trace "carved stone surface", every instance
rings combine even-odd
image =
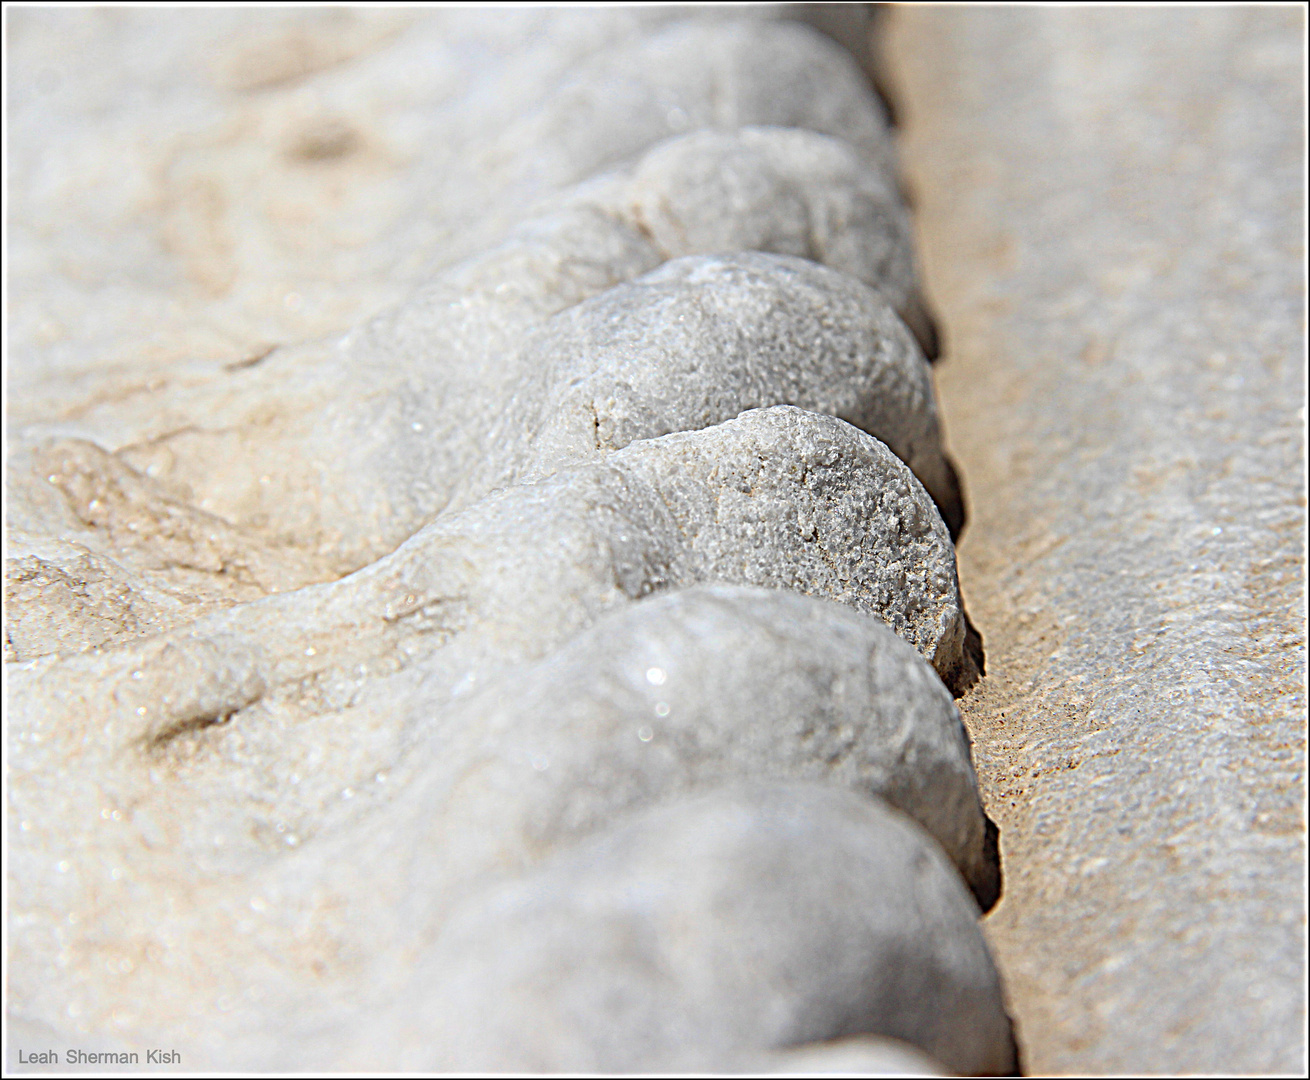
[[[795,1045],[865,1031],[913,1042],[957,1074],[1009,1074],[1016,1062],[997,978],[976,925],[976,908],[935,847],[901,818],[875,803],[817,786],[754,786],[723,791],[637,816],[520,880],[474,897],[449,919],[389,1022],[370,1030],[360,1060],[370,1060],[383,1046],[397,1053],[403,1069],[442,1070],[461,1065],[480,1071],[684,1071],[753,1047]]]
[[[839,1064],[1005,1073],[1018,1062],[1000,983],[977,922],[1001,890],[995,828],[982,811],[968,738],[953,700],[979,680],[982,648],[963,611],[952,546],[964,509],[936,416],[926,323],[884,115],[868,84],[864,9],[253,12],[17,11],[11,17],[14,283],[5,614],[9,809],[11,1069],[41,1040],[99,1053],[177,1048],[186,1069],[781,1069]]]

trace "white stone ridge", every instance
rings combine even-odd
[[[679,259],[561,312],[532,336],[519,364],[523,372],[504,412],[491,427],[483,457],[450,505],[457,506],[495,486],[550,473],[579,461],[593,460],[642,438],[712,426],[749,409],[783,403],[842,417],[880,439],[915,472],[950,521],[959,519],[959,496],[941,449],[930,371],[904,325],[875,293],[849,277],[795,256],[738,254]]]
[[[237,712],[228,723],[177,735],[167,747],[119,746],[44,729],[14,752],[22,775],[40,774],[41,759],[63,762],[65,785],[59,797],[16,783],[13,808],[40,844],[18,843],[11,862],[21,879],[54,854],[79,853],[58,880],[65,890],[23,910],[25,933],[15,941],[10,974],[32,999],[76,999],[94,1024],[115,1010],[140,1010],[159,1035],[186,1033],[191,1050],[217,1062],[232,1045],[254,1046],[254,1055],[305,1052],[260,1005],[192,1031],[197,1002],[230,999],[251,970],[261,970],[261,992],[294,1007],[311,1027],[361,993],[384,1013],[455,902],[642,807],[746,780],[812,780],[880,797],[921,823],[987,903],[998,883],[963,730],[949,695],[917,654],[879,623],[839,605],[780,591],[714,585],[677,591],[621,608],[537,663],[501,671],[476,694],[459,693],[443,708],[431,668],[409,684],[395,681],[375,706],[296,716],[288,701]],[[118,972],[106,998],[80,967],[62,977],[45,969],[45,948],[65,934],[66,913],[96,912],[95,937],[80,947],[108,964],[144,948],[158,960]],[[377,1018],[365,1014],[352,1025],[335,1019],[342,1038],[366,1038]],[[163,1003],[167,986],[182,973],[204,988]],[[284,935],[301,936],[313,926],[313,939],[286,953]],[[142,889],[149,882],[186,882],[184,899],[168,888]],[[174,653],[173,669],[188,683],[186,661]],[[322,692],[322,681],[305,680],[308,698]],[[141,700],[167,700],[147,684]]]
[[[805,132],[751,130],[734,137],[703,132],[652,151],[629,181],[584,186],[564,210],[529,219],[495,248],[449,269],[393,311],[377,316],[343,339],[256,355],[254,363],[223,366],[152,393],[91,405],[74,424],[36,425],[15,434],[18,445],[32,446],[33,463],[10,470],[10,484],[25,487],[13,524],[24,532],[73,534],[98,556],[98,533],[116,525],[111,498],[98,515],[82,508],[106,486],[131,483],[134,505],[176,519],[178,501],[204,511],[200,532],[219,528],[235,539],[210,574],[146,571],[147,582],[173,587],[197,602],[234,585],[286,589],[287,575],[262,572],[270,544],[285,551],[296,585],[362,564],[390,550],[446,505],[455,486],[493,445],[487,436],[508,395],[541,362],[522,343],[551,316],[682,253],[760,248],[828,259],[902,301],[912,285],[903,212],[879,181],[860,180],[859,158],[841,143]],[[953,525],[961,515],[949,468],[940,457],[926,375],[919,373],[908,420],[922,429],[907,449]],[[753,201],[742,201],[739,187],[709,189],[698,204],[687,193],[707,163],[722,178],[756,165]],[[792,363],[803,363],[817,331],[803,321],[775,329]],[[50,449],[55,432],[110,448],[120,460],[107,462],[82,447]],[[904,331],[881,315],[881,334],[896,339],[883,348],[906,366]],[[216,561],[210,553],[176,553],[169,565],[201,571]],[[30,521],[27,507],[53,503],[59,526]],[[45,487],[51,475],[86,531]],[[768,153],[793,161],[792,180],[769,164]],[[705,379],[734,358],[705,356]],[[749,313],[724,311],[722,322],[741,321],[749,334]],[[725,415],[782,399],[743,402]],[[824,336],[868,332],[833,326]],[[897,446],[887,423],[873,431]],[[717,225],[706,232],[697,214]]]
[[[473,897],[448,919],[405,994],[343,1060],[367,1063],[385,1046],[407,1071],[695,1071],[759,1046],[786,1047],[863,1031],[912,1042],[955,1074],[1008,1075],[1017,1061],[999,982],[976,921],[976,907],[939,851],[917,828],[879,802],[815,785],[748,784],[635,815],[521,878]]]
[[[392,554],[346,578],[233,607],[176,630],[114,648],[40,658],[11,671],[12,710],[55,739],[80,739],[88,722],[112,724],[111,742],[123,746],[168,740],[178,729],[217,722],[277,689],[369,664],[400,667],[429,662],[456,665],[461,677],[482,667],[535,658],[558,646],[606,609],[665,590],[715,580],[790,589],[839,601],[880,618],[919,651],[957,692],[978,675],[968,651],[950,541],[939,516],[914,476],[881,443],[834,418],[782,406],[751,412],[713,428],[636,442],[597,464],[576,467],[534,484],[515,485],[427,526]],[[107,690],[110,698],[85,712]]]
[[[953,701],[979,678],[982,654],[962,607],[953,544],[964,510],[938,421],[910,235],[884,114],[870,87],[864,10],[780,6],[741,13],[694,9],[567,11],[198,14],[193,25],[165,11],[15,15],[15,238],[5,603],[10,893],[9,1005],[19,1036],[109,1052],[175,1046],[189,1069],[862,1070],[1009,1072],[1018,1062],[998,976],[976,921],[1001,891],[995,828],[982,809],[969,739]],[[72,77],[57,45],[64,38],[98,75],[45,98],[40,72]],[[852,43],[853,56],[790,13]]]

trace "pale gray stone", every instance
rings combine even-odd
[[[474,897],[445,926],[412,981],[354,1054],[362,1062],[385,1045],[406,1070],[465,1068],[495,1071],[685,1071],[749,1047],[778,1047],[869,1032],[908,1041],[959,1074],[1011,1072],[1017,1059],[998,981],[976,920],[976,906],[934,843],[908,820],[875,801],[813,785],[751,785],[669,805],[641,814],[550,862],[528,877]]]
[[[600,54],[593,63],[569,76],[546,101],[492,139],[490,155],[520,153],[523,146],[538,148],[532,172],[554,179],[558,187],[601,171],[666,137],[695,128],[733,129],[749,124],[807,128],[839,136],[872,156],[890,176],[894,159],[883,114],[858,67],[843,49],[808,28],[785,22],[700,23],[689,21],[670,26],[629,47]]]
[[[30,1003],[24,972],[44,956],[42,925],[110,903],[115,917],[95,921],[96,940],[77,946],[105,958],[105,974],[90,980],[79,970],[73,1000],[93,1018],[105,1006],[129,1015],[142,1008],[175,1039],[183,1023],[155,998],[171,973],[149,954],[161,936],[191,977],[214,981],[206,1000],[228,1000],[221,1023],[213,1019],[187,1037],[188,1061],[259,1061],[337,1044],[312,1026],[335,999],[389,994],[408,966],[415,933],[442,921],[450,904],[485,876],[514,872],[632,808],[735,778],[817,778],[884,795],[934,832],[978,886],[993,887],[965,738],[948,695],[920,658],[879,624],[841,607],[788,593],[718,586],[672,593],[621,610],[535,666],[504,674],[486,693],[459,704],[433,727],[431,687],[389,705],[409,712],[423,740],[412,756],[381,761],[397,800],[378,799],[373,777],[360,775],[358,715],[344,750],[359,771],[328,778],[335,807],[317,805],[306,828],[285,803],[334,769],[321,728],[307,733],[317,759],[296,761],[288,744],[306,736],[281,728],[272,745],[246,744],[247,772],[239,771],[242,728],[259,718],[246,712],[182,757],[99,748],[56,751],[67,778],[60,798],[34,801],[20,783],[14,799],[24,827],[17,835],[10,865],[31,874],[52,853],[76,852],[66,891],[47,915],[25,895],[17,902],[25,933],[14,952],[11,982]],[[338,912],[335,944],[290,954],[272,968],[246,951],[278,948],[279,935],[317,919],[325,908]],[[252,979],[257,992],[303,1014],[306,1027],[267,1024],[268,1008],[241,1008]],[[180,875],[190,882],[185,903],[140,893],[140,882]],[[281,791],[259,784],[259,771],[280,756]],[[331,959],[341,952],[367,957],[368,977]],[[168,663],[183,685],[199,674],[176,652]],[[40,988],[59,997],[61,983],[45,971]],[[27,746],[17,757],[27,773],[39,748]],[[119,958],[143,956],[133,980]],[[246,985],[234,999],[224,969]],[[270,805],[263,821],[251,798]],[[339,1018],[329,1027],[357,1030]]]
[[[884,445],[839,420],[784,406],[750,412],[714,428],[636,442],[599,463],[568,470],[542,482],[501,490],[461,512],[441,517],[387,557],[342,580],[268,598],[199,620],[188,628],[99,653],[38,659],[13,672],[13,706],[31,730],[64,728],[58,719],[98,686],[116,704],[97,713],[117,725],[116,740],[151,740],[196,723],[210,723],[246,706],[266,688],[365,663],[402,664],[457,643],[466,669],[536,657],[566,640],[606,608],[664,589],[714,580],[792,589],[833,599],[880,618],[919,652],[957,693],[977,677],[956,581],[953,549],[940,516],[913,474]]]
[[[7,479],[17,511],[11,553],[29,580],[71,580],[90,558],[118,601],[70,596],[60,607],[69,628],[14,627],[11,659],[163,629],[258,589],[285,591],[286,574],[267,572],[271,550],[287,552],[295,585],[332,578],[392,549],[443,507],[448,485],[464,473],[517,370],[498,361],[539,318],[658,264],[662,258],[622,215],[660,204],[667,185],[684,214],[701,158],[684,154],[603,212],[591,207],[525,228],[515,241],[431,284],[440,269],[497,244],[531,204],[702,120],[726,131],[749,122],[800,124],[854,140],[859,149],[757,137],[752,152],[775,161],[773,187],[797,186],[821,256],[882,276],[898,298],[908,288],[905,221],[883,178],[891,150],[878,108],[843,52],[806,28],[730,18],[659,28],[670,17],[652,9],[554,18],[544,41],[538,19],[447,12],[426,20],[358,16],[214,27],[231,52],[197,57],[201,23],[173,26],[159,52],[136,48],[132,13],[58,27],[32,15],[21,19],[18,147],[34,162],[38,145],[66,180],[52,192],[26,163],[15,175],[17,235],[20,329],[15,346],[18,414],[39,426],[19,433]],[[180,503],[202,511],[191,532],[225,518],[231,543],[165,561],[118,557],[128,531],[72,506],[79,522],[31,520],[27,507],[77,498],[66,489],[115,485],[123,470],[83,446],[43,446],[48,436],[93,442],[144,475],[127,477],[146,516],[177,518]],[[508,138],[503,153],[487,151],[487,132],[505,132],[507,116],[558,135],[617,76],[625,87],[625,117],[600,109],[585,128],[549,147]],[[381,308],[422,286],[401,311],[355,336],[362,348],[276,347]],[[484,84],[449,107],[461,50],[484,57]],[[69,40],[111,60],[90,83],[64,70]],[[48,451],[82,465],[58,492],[41,491]],[[720,222],[732,220],[732,191],[707,190],[697,211]],[[752,248],[757,206],[712,240]],[[109,141],[124,165],[115,172],[74,168]],[[789,88],[763,87],[753,70],[761,54]],[[65,124],[66,142],[41,141],[53,114]],[[114,109],[115,125],[96,134],[85,118]],[[90,253],[86,237],[98,236],[119,264]],[[779,198],[774,218],[795,214],[796,201]],[[138,337],[144,323],[154,335],[146,360]],[[437,309],[439,340],[420,327]],[[161,192],[143,191],[141,178],[163,177]],[[715,79],[706,82],[705,51],[716,58]],[[128,94],[133,72],[152,89]],[[619,141],[601,122],[628,124]],[[343,205],[341,190],[366,192]]]
[[[809,132],[751,129],[736,135],[701,133],[655,149],[630,176],[582,187],[564,209],[533,220],[493,251],[455,267],[393,314],[381,316],[338,347],[318,346],[277,351],[231,370],[200,371],[180,387],[94,405],[74,424],[19,432],[7,466],[12,582],[7,618],[7,657],[24,660],[55,648],[84,647],[160,631],[220,606],[333,576],[391,548],[443,506],[474,462],[501,442],[487,433],[514,380],[534,371],[536,357],[518,357],[521,341],[545,316],[686,250],[726,246],[794,248],[835,263],[901,295],[906,268],[848,254],[904,248],[905,235],[886,193],[845,144]],[[889,440],[929,485],[953,527],[960,521],[952,471],[935,447],[936,433],[916,439],[911,457],[897,442],[887,408],[874,422],[866,410],[850,418]],[[698,205],[690,192],[705,161],[728,174],[759,176],[753,202],[739,200],[739,190],[707,191]],[[936,428],[927,378],[911,372],[919,428]],[[50,583],[57,616],[23,603],[22,582]],[[878,316],[893,351],[912,371],[899,328]],[[804,364],[808,338],[797,332],[792,363]],[[696,212],[715,222],[716,233],[697,236]],[[806,387],[833,375],[822,370],[798,378]],[[847,315],[868,318],[871,301],[862,301]],[[84,580],[87,567],[99,584],[60,586]],[[727,415],[763,401],[741,400]],[[657,233],[653,252],[642,231]]]
[[[607,176],[574,189],[590,201],[613,189],[616,196],[606,200],[612,214],[627,215],[671,255],[695,251],[720,252],[739,248],[801,254],[859,277],[888,297],[908,324],[930,362],[938,358],[937,332],[916,281],[908,215],[894,180],[856,148],[812,131],[746,126],[734,132],[699,131],[663,144],[666,149],[653,149],[637,172],[637,183],[629,196]],[[727,195],[728,215],[712,208],[719,193]],[[799,195],[810,203],[803,215],[793,212]],[[742,233],[735,242],[725,234],[728,223]],[[611,175],[627,175],[625,166]]]
[[[809,128],[839,136],[886,164],[892,154],[880,108],[847,53],[806,26],[726,16],[661,27],[679,14],[656,7],[573,12],[459,10],[152,13],[16,14],[14,29],[11,141],[13,372],[25,419],[45,419],[132,387],[175,377],[198,361],[239,362],[261,347],[342,331],[365,316],[399,302],[442,267],[495,244],[535,201],[631,157],[653,142],[703,126],[729,130],[752,122]]]
[[[473,465],[496,446],[489,429],[517,382],[533,373],[537,358],[521,354],[531,331],[554,314],[689,251],[762,247],[826,258],[903,301],[910,284],[904,224],[893,199],[848,146],[806,132],[751,130],[738,135],[692,136],[651,152],[632,176],[584,187],[562,208],[528,220],[500,245],[448,269],[394,311],[383,313],[341,340],[254,354],[250,363],[201,369],[175,387],[93,405],[71,424],[34,426],[17,434],[32,450],[16,457],[7,476],[18,509],[16,558],[27,536],[70,535],[103,559],[140,543],[115,516],[114,499],[94,514],[79,493],[129,483],[142,513],[177,519],[179,503],[201,510],[199,529],[212,533],[215,517],[231,539],[216,573],[181,575],[173,569],[214,563],[212,554],[191,552],[158,568],[127,565],[130,576],[203,602],[218,589],[247,600],[241,582],[282,590],[355,568],[393,548],[443,508]],[[952,473],[935,448],[919,437],[912,462],[956,526],[960,517]],[[706,188],[697,202],[690,192],[706,164],[724,176],[757,167],[754,201],[742,202],[737,188]],[[71,503],[74,526],[33,516],[32,506]],[[916,407],[920,425],[935,426],[926,378],[920,376]],[[299,574],[268,574],[271,546]],[[801,366],[811,341],[793,333],[791,363]],[[83,440],[116,452],[119,461],[96,454]],[[904,334],[882,318],[883,333],[899,340]],[[696,213],[716,223],[711,234],[697,226]],[[777,400],[741,402],[729,415]]]
[[[411,786],[388,812],[392,841],[370,823],[371,845],[345,838],[346,850],[374,846],[378,881],[405,860],[408,848],[423,852],[402,891],[406,897],[452,896],[481,874],[512,872],[599,829],[627,810],[684,793],[749,779],[818,780],[881,797],[919,823],[941,845],[984,907],[992,906],[1000,890],[993,829],[980,808],[967,738],[948,692],[920,657],[879,622],[835,604],[781,591],[718,585],[680,590],[618,609],[537,663],[501,675],[485,689],[432,717],[432,690],[394,703],[410,717],[407,741],[416,746],[403,766]],[[424,899],[405,921],[429,920],[438,901]]]
[[[388,775],[416,738],[450,743],[439,714],[460,690],[557,648],[607,609],[679,585],[718,580],[808,591],[882,617],[950,678],[967,670],[951,547],[941,519],[909,470],[881,444],[839,420],[782,407],[751,412],[715,428],[634,443],[604,461],[504,491],[426,528],[393,555],[343,580],[249,603],[137,644],[9,666],[11,804],[22,824],[9,860],[16,881],[32,883],[12,903],[26,930],[11,951],[10,990],[40,1016],[70,994],[88,1023],[127,1008],[138,1030],[188,1031],[193,1046],[222,1036],[193,1029],[189,997],[175,998],[180,1013],[154,1002],[184,970],[212,981],[205,998],[245,1001],[241,980],[251,978],[290,1009],[313,980],[384,993],[388,979],[358,974],[386,955],[382,922],[367,949],[336,919],[285,965],[265,958],[295,926],[311,926],[324,902],[338,912],[394,896],[381,883],[423,854],[412,846],[414,830],[400,830],[397,851],[372,831],[333,852],[340,888],[325,893],[309,846],[343,801],[386,802]],[[959,742],[951,759],[949,730],[937,776],[926,770],[922,797],[900,770],[886,784],[932,823],[931,798],[957,799],[961,820],[935,823],[986,900],[988,855]],[[47,959],[69,936],[68,912],[96,938],[84,946],[116,967],[125,948],[139,973],[109,994],[80,975],[73,991],[49,971]],[[251,1063],[296,1038],[264,1030],[263,1041],[248,1042]],[[187,880],[188,901],[167,904],[172,891],[143,889],[143,881]],[[362,877],[350,876],[373,851],[395,866]],[[278,875],[268,868],[300,849],[307,860]],[[779,767],[807,774],[804,754]],[[252,1039],[261,1029],[253,1019],[240,1028]],[[48,778],[65,777],[56,796]]]
[[[871,157],[846,141],[806,129],[746,125],[732,132],[701,130],[654,145],[638,162],[581,184],[549,203],[598,205],[642,231],[669,258],[687,254],[755,250],[803,256],[855,276],[883,294],[904,315],[916,290],[910,218],[889,177],[872,165]]]
[[[621,1049],[635,1068],[681,1059],[726,1070],[820,1061],[779,1047],[873,1031],[917,1042],[950,1068],[1013,1064],[1008,1027],[967,888],[988,905],[999,887],[994,831],[980,808],[966,735],[950,698],[978,676],[947,528],[959,500],[941,445],[927,367],[897,315],[922,334],[922,307],[883,114],[853,59],[812,29],[772,22],[790,11],[863,52],[865,11],[789,6],[733,11],[479,12],[17,12],[11,24],[11,348],[6,587],[11,1034],[97,1051],[176,1045],[190,1068],[388,1067],[442,1056],[466,1068],[498,1038],[478,1017],[442,1047],[429,1029],[390,1045],[377,1040],[467,977],[492,1000],[518,991],[493,947],[482,971],[474,955],[499,925],[483,901],[577,880],[597,895],[676,863],[686,817],[713,824],[680,899],[689,928],[674,980],[632,985],[672,1021],[708,994],[693,1040],[675,1048],[658,1022]],[[534,956],[571,946],[583,968],[599,943],[563,904]],[[605,446],[575,446],[581,390],[604,406]],[[719,788],[756,781],[822,781],[832,789],[731,797]],[[716,896],[776,919],[768,935],[721,915]],[[614,828],[631,814],[644,845],[590,866],[587,852],[631,848]],[[795,988],[714,962],[715,953],[756,960]],[[570,1038],[606,1038],[604,1003]],[[604,991],[604,978],[568,989],[578,1003]],[[512,390],[541,375],[539,399]],[[553,1054],[548,1031],[525,1052]]]
[[[852,278],[793,256],[739,254],[674,260],[632,282],[563,311],[536,334],[519,363],[525,373],[486,440],[488,455],[450,505],[456,506],[493,488],[546,475],[575,463],[598,459],[637,440],[711,426],[751,409],[784,403],[842,418],[872,434],[908,464],[933,497],[953,534],[962,523],[962,506],[953,471],[942,453],[930,371],[903,324],[876,294]]]
[[[950,1074],[942,1065],[917,1049],[897,1040],[865,1036],[795,1047],[735,1063],[724,1071],[733,1071],[794,1075],[852,1075],[857,1076],[904,1075],[945,1076]]]

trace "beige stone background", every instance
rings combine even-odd
[[[1305,14],[1299,6],[1180,9],[905,7],[886,13],[880,43],[899,117],[906,185],[916,202],[920,257],[947,348],[937,376],[946,429],[970,496],[972,519],[959,551],[963,589],[988,646],[989,676],[962,702],[990,810],[1002,826],[1008,892],[985,926],[1007,982],[1029,1073],[1303,1072],[1305,1068]],[[292,14],[247,27],[238,10],[213,10],[215,50],[190,17],[161,10],[162,32],[143,36],[130,8],[34,20],[10,40],[11,54],[37,74],[10,94],[10,152],[49,143],[11,182],[11,257],[60,290],[21,300],[10,334],[10,420],[74,420],[122,382],[129,349],[132,378],[192,377],[188,367],[248,363],[264,345],[326,332],[402,295],[442,257],[474,251],[503,215],[562,178],[530,174],[507,127],[494,159],[461,166],[460,148],[501,127],[522,101],[472,94],[460,79],[427,86],[422,51],[466,35],[487,71],[504,60],[497,24],[456,9],[399,60],[413,65],[415,106],[395,106],[389,69],[300,92],[296,78],[389,41],[413,16],[399,8],[361,18],[337,8],[305,29]],[[529,68],[546,71],[598,45],[584,33],[576,40],[538,40]],[[82,34],[117,45],[97,76],[73,68]],[[143,87],[111,111],[119,81]],[[141,141],[142,115],[154,131],[190,133]],[[496,182],[467,184],[479,168]]]
[[[1190,9],[897,7],[884,14],[883,59],[901,123],[903,163],[916,208],[920,258],[946,341],[937,381],[949,440],[969,490],[972,520],[959,549],[962,586],[988,647],[989,676],[963,703],[990,812],[1001,824],[1008,893],[987,922],[1032,1074],[1305,1071],[1305,11],[1301,6]]]

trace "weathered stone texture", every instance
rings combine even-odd
[[[1029,1066],[1037,1073],[1305,1072],[1305,11],[1292,6],[1190,10],[898,9],[889,23],[922,256],[949,341],[941,382],[943,414],[972,491],[972,521],[961,548],[961,574],[989,650],[989,676],[964,708],[976,739],[987,804],[1001,821],[1008,893],[987,924],[1011,985]]]
[[[953,546],[964,512],[935,407],[926,322],[884,114],[869,86],[865,11],[775,7],[741,12],[657,8],[609,11],[15,11],[10,18],[13,262],[5,619],[10,902],[9,1005],[19,1037],[97,1051],[178,1048],[184,1069],[785,1069],[791,1066],[1006,1072],[1017,1058],[1000,982],[977,921],[1001,889],[995,828],[982,810],[969,742],[953,699],[978,681],[983,656],[961,601]]]
[[[754,785],[676,804],[636,817],[523,879],[479,896],[449,919],[400,1009],[369,1035],[361,1060],[369,1060],[372,1045],[395,1047],[403,1068],[426,1070],[462,1066],[484,1071],[683,1071],[754,1046],[788,1046],[866,1031],[912,1041],[957,1074],[1009,1074],[1016,1060],[997,978],[977,927],[976,908],[935,847],[903,819],[876,803],[819,787]]]

